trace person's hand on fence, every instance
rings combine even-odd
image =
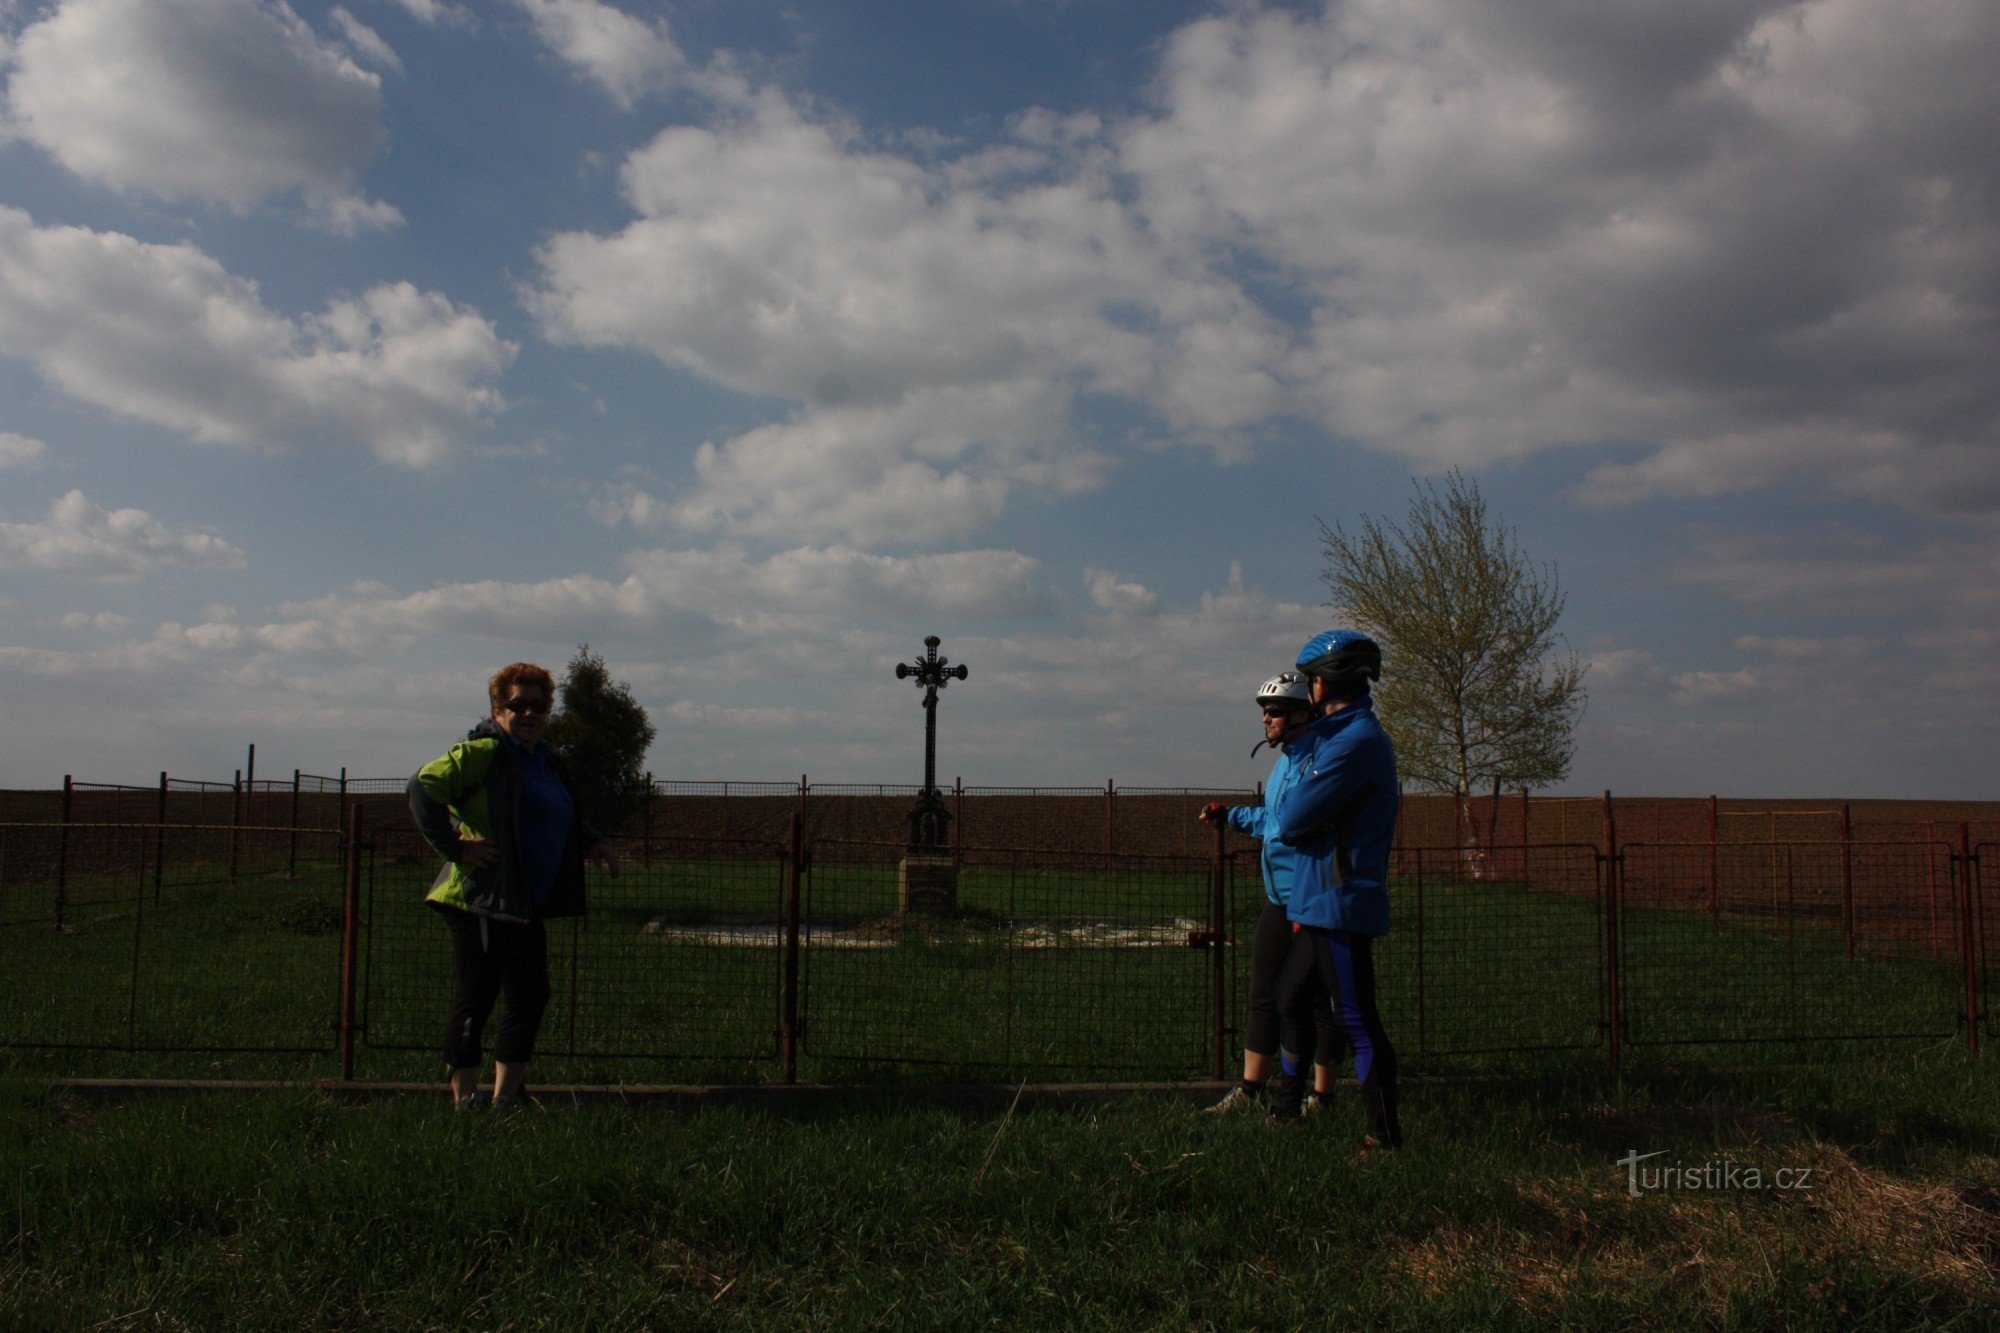
[[[614,877],[620,873],[621,863],[616,851],[607,840],[593,845],[586,853],[586,859],[599,866]]]
[[[501,852],[495,845],[481,838],[461,833],[458,860],[476,869],[486,869],[498,864]]]
[[[1226,817],[1227,808],[1222,802],[1210,801],[1203,806],[1197,816],[1199,821],[1211,827],[1218,827]]]

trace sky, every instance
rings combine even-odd
[[[587,641],[652,713],[659,778],[915,782],[922,773],[922,696],[892,674],[932,633],[971,674],[941,696],[939,772],[976,785],[1248,785],[1262,776],[1254,688],[1329,624],[1320,526],[1403,514],[1416,482],[1459,467],[1567,594],[1563,636],[1590,669],[1569,794],[2000,798],[2000,7],[1987,0],[1510,0],[1188,3],[1183,0],[685,0],[0,0],[0,787],[230,776],[255,743],[259,774],[411,772],[483,713],[485,676],[513,659],[560,666]]]

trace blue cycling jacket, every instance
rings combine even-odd
[[[1232,828],[1263,840],[1260,851],[1264,887],[1269,902],[1280,907],[1287,906],[1294,880],[1295,849],[1275,837],[1272,812],[1281,798],[1294,784],[1300,772],[1299,759],[1305,748],[1302,735],[1281,745],[1279,757],[1266,784],[1263,805],[1230,807],[1226,819]]]
[[[1272,809],[1270,827],[1275,836],[1297,850],[1288,914],[1293,921],[1309,926],[1380,936],[1388,929],[1387,873],[1399,801],[1394,749],[1374,713],[1372,700],[1362,700],[1315,722],[1300,738],[1299,775]]]

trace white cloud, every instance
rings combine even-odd
[[[616,234],[562,233],[541,250],[542,285],[530,298],[548,337],[586,345],[636,348],[734,389],[800,403],[794,416],[703,454],[702,489],[675,509],[683,523],[776,535],[803,521],[802,538],[943,540],[991,519],[1013,487],[1076,488],[1102,470],[1069,421],[1076,395],[1086,391],[1131,398],[1193,438],[1223,437],[1268,416],[1284,399],[1268,367],[1286,345],[1273,324],[1229,281],[1158,247],[1120,201],[1101,144],[1078,141],[1088,128],[1023,119],[1011,154],[985,154],[935,169],[863,146],[845,126],[809,121],[778,95],[762,94],[708,128],[672,127],[627,159],[622,180],[638,219]],[[829,510],[834,477],[848,513]]]
[[[415,465],[434,462],[504,406],[494,382],[516,352],[479,314],[403,282],[331,302],[320,314],[294,321],[262,305],[256,288],[190,245],[162,246],[76,227],[38,228],[27,214],[0,206],[0,352],[30,359],[46,378],[80,400],[205,441],[265,446],[324,441],[365,444],[383,459]]]
[[[2000,310],[2000,166],[1983,145],[2000,119],[2000,12],[1984,0],[1942,0],[1913,11],[1855,0],[1495,8],[1475,0],[1353,0],[1315,15],[1255,4],[1185,27],[1169,42],[1158,86],[1159,112],[1123,127],[1120,162],[1140,181],[1139,205],[1162,235],[1195,246],[1225,243],[1277,265],[1276,283],[1310,308],[1311,342],[1285,369],[1330,428],[1431,465],[1480,464],[1566,444],[1635,440],[1659,451],[1636,465],[1600,469],[1585,491],[1595,501],[1729,493],[1804,474],[1849,493],[1950,510],[2000,508],[2000,382],[1991,373],[1990,330]]]
[[[42,440],[12,432],[0,431],[0,468],[30,466],[40,461],[46,455],[46,446]]]
[[[400,223],[395,207],[363,197],[355,182],[381,141],[379,80],[315,34],[282,0],[68,0],[20,34],[14,43],[5,105],[15,132],[81,177],[174,201],[204,201],[241,212],[266,200],[296,194],[319,223],[341,233]]]
[[[377,32],[358,19],[343,6],[336,5],[329,15],[330,20],[341,32],[348,45],[362,60],[399,74],[403,73],[403,64],[399,56]]]
[[[641,97],[670,89],[687,71],[687,61],[671,37],[666,20],[643,21],[599,0],[515,0],[516,5],[528,14],[539,37],[550,50],[600,86],[620,107],[629,108]]]
[[[218,536],[192,529],[170,529],[148,513],[130,507],[109,512],[89,501],[80,490],[71,490],[52,505],[46,518],[39,523],[0,523],[0,568],[31,569],[72,576],[106,579],[133,579],[164,566],[177,565],[216,569],[241,569],[246,563],[242,552]]]
[[[444,24],[469,23],[473,20],[471,11],[463,5],[449,3],[445,0],[390,0],[426,26]]]
[[[1123,581],[1113,572],[1086,568],[1084,579],[1093,603],[1102,610],[1132,613],[1143,613],[1155,610],[1158,603],[1158,596],[1139,583]]]
[[[1046,608],[1033,582],[1038,562],[1017,552],[989,549],[891,558],[842,547],[799,548],[752,560],[741,547],[726,544],[710,550],[647,549],[628,554],[621,580],[580,574],[521,584],[496,581],[446,584],[406,595],[375,583],[280,608],[280,618],[246,631],[251,641],[271,653],[350,656],[400,650],[428,634],[573,642],[617,635],[673,637],[679,651],[693,653],[743,635],[784,641],[771,651],[802,670],[814,670],[813,644],[850,619],[926,615],[985,617],[1038,615]]]
[[[948,697],[940,761],[975,782],[1100,780],[1107,773],[1173,783],[1233,775],[1246,787],[1263,773],[1242,756],[1259,734],[1252,692],[1318,625],[1320,612],[1244,587],[1239,577],[1196,600],[1142,616],[1048,605],[1033,587],[1037,563],[1013,551],[973,551],[892,559],[839,548],[803,548],[760,559],[727,549],[634,551],[622,580],[582,576],[525,583],[452,583],[409,594],[369,583],[292,606],[261,622],[217,614],[82,648],[0,647],[0,672],[12,689],[89,687],[94,697],[168,700],[191,720],[284,719],[283,735],[313,763],[381,773],[406,771],[477,712],[479,670],[440,671],[411,658],[447,646],[457,661],[559,660],[581,636],[603,651],[664,728],[656,769],[671,776],[782,777],[808,763],[816,776],[879,780],[906,778],[922,728],[916,697],[891,669],[918,652],[922,631],[942,631],[948,656],[973,671]],[[76,620],[75,629],[119,633],[116,624]],[[1032,627],[1027,633],[998,632],[1010,618]]]
[[[811,408],[718,445],[705,443],[694,457],[698,486],[672,506],[671,516],[685,528],[757,535],[771,540],[852,541],[871,546],[928,545],[963,538],[997,517],[1013,489],[1024,485],[1063,495],[1098,485],[1107,464],[1101,455],[1071,438],[1064,419],[1065,395],[1042,384],[1014,384],[912,391],[894,403]]]
[[[105,633],[117,633],[129,630],[133,623],[130,618],[117,613],[105,612],[94,613],[78,612],[68,612],[61,617],[60,623],[63,628],[71,630],[89,630]]]
[[[1669,673],[1662,669],[1652,653],[1639,649],[1606,647],[1593,650],[1587,657],[1587,677],[1592,694],[1651,696],[1663,692],[1669,682]]]
[[[636,528],[651,528],[666,522],[670,509],[669,504],[655,497],[636,484],[621,482],[606,485],[586,501],[586,513],[609,529],[628,524]]]

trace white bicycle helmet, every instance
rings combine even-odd
[[[1311,708],[1310,683],[1302,673],[1288,671],[1270,678],[1259,687],[1256,693],[1256,701],[1260,707],[1287,704],[1301,708]]]

